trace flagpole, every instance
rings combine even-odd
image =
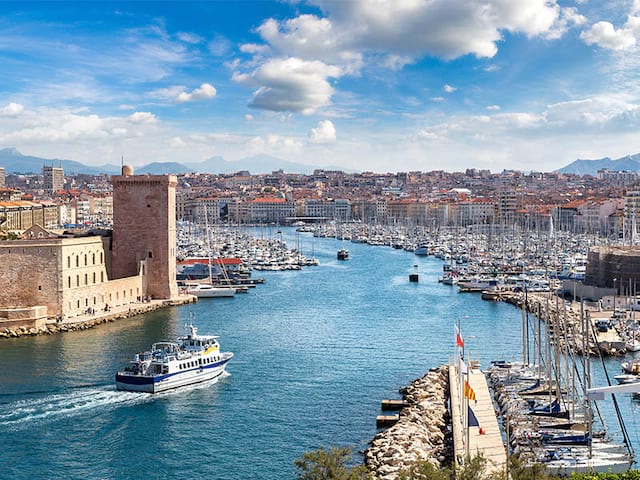
[[[469,404],[470,398],[471,386],[469,382],[469,376],[470,372],[469,371],[471,367],[471,363],[469,360],[466,370],[466,381],[469,386],[468,388],[469,390],[468,395],[464,395],[466,406],[465,411],[466,443],[466,458],[468,462],[470,453],[470,448],[469,441],[470,443],[469,422]]]

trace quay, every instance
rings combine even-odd
[[[465,398],[458,367],[454,365],[449,365],[449,384],[454,453],[457,463],[463,463],[467,459],[480,454],[488,461],[487,468],[487,473],[505,473],[507,466],[507,455],[494,407],[485,376],[478,368],[468,367],[468,374],[464,375],[474,394],[475,400]],[[467,404],[477,419],[478,426],[468,426],[468,414],[463,411]]]
[[[580,302],[567,302],[563,299],[549,292],[524,294],[520,292],[505,291],[500,294],[498,300],[508,302],[519,308],[525,308],[527,312],[533,315],[546,323],[550,335],[563,349],[567,349],[581,355],[585,354],[595,356],[600,353],[604,355],[622,355],[626,352],[624,340],[615,328],[611,328],[606,332],[600,332],[596,327],[596,321],[612,318],[612,311],[601,310],[585,307],[581,313]]]
[[[391,399],[386,399],[381,401],[381,410],[385,411],[394,410],[399,410],[410,405],[407,401],[400,399],[401,400]]]
[[[4,326],[0,319],[0,338],[15,338],[25,336],[33,336],[42,334],[50,335],[62,332],[77,331],[90,329],[103,324],[125,319],[165,308],[188,304],[197,302],[197,297],[190,295],[181,295],[173,299],[153,299],[146,302],[139,302],[111,307],[107,312],[103,309],[95,310],[91,313],[85,313],[75,316],[57,320],[52,319],[40,327]]]

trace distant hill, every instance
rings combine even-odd
[[[0,166],[5,168],[6,173],[41,173],[43,165],[54,166],[56,167],[61,166],[66,174],[76,174],[81,173],[97,175],[103,173],[115,173],[120,170],[117,166],[115,171],[107,171],[102,167],[95,167],[87,166],[77,161],[60,159],[47,159],[39,157],[24,155],[15,148],[5,148],[0,150]]]
[[[291,162],[267,155],[256,155],[232,162],[224,160],[222,156],[215,156],[201,162],[154,162],[134,168],[135,173],[162,174],[174,174],[198,172],[205,173],[232,173],[244,170],[248,171],[252,174],[270,173],[281,169],[288,173],[311,174],[315,169],[322,168],[329,170],[345,170],[339,167],[326,166],[322,167]],[[15,148],[0,149],[0,166],[5,168],[6,173],[41,173],[43,165],[63,166],[65,174],[118,174],[121,166],[115,165],[87,166],[77,161],[58,159],[47,159],[39,157],[24,155]]]
[[[589,175],[596,176],[598,170],[605,169],[616,171],[640,171],[640,153],[634,155],[630,155],[614,160],[608,157],[592,160],[580,159],[576,160],[562,168],[556,171],[560,173],[570,173],[582,175]]]

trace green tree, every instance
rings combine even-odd
[[[436,468],[433,464],[426,460],[421,460],[399,474],[398,480],[450,480],[452,471],[447,468]]]
[[[370,480],[373,478],[364,465],[349,467],[348,464],[352,457],[352,450],[348,447],[332,447],[325,450],[323,447],[317,450],[305,453],[294,462],[297,470],[297,479],[302,480]]]

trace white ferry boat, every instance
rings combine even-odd
[[[219,377],[224,371],[227,363],[234,355],[230,352],[220,352],[220,347],[217,341],[218,336],[198,335],[196,327],[190,324],[188,335],[178,338],[178,342],[158,342],[153,344],[151,350],[135,354],[133,359],[125,369],[116,373],[116,386],[118,390],[123,390],[156,393],[183,386],[202,382]]]

